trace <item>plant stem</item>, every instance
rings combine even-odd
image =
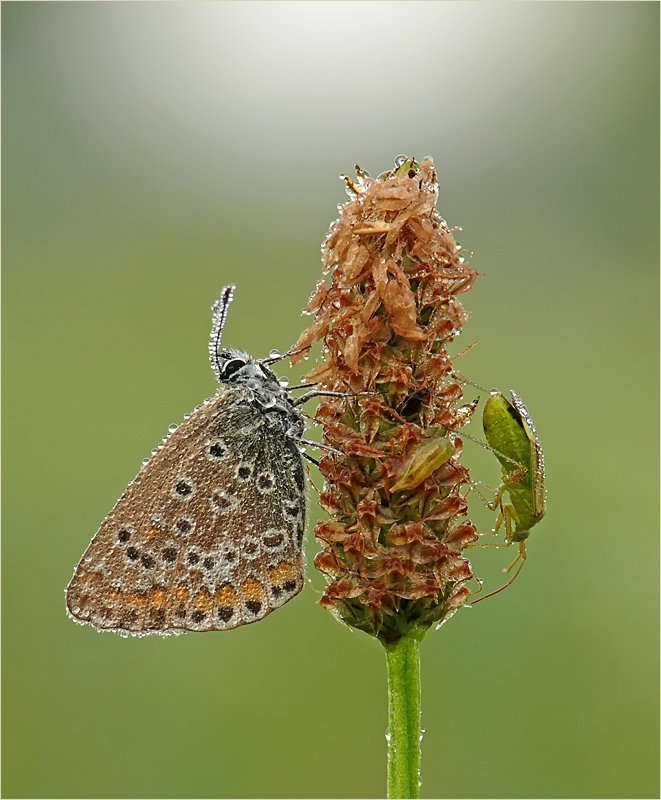
[[[401,799],[410,800],[419,798],[420,764],[420,714],[421,692],[419,648],[419,640],[409,633],[393,645],[386,646],[389,718],[388,761],[387,796],[388,800]]]

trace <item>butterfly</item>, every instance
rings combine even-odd
[[[268,365],[292,354],[255,359],[241,350],[220,348],[221,335],[235,286],[225,286],[213,308],[213,325],[209,347],[211,363],[220,386],[216,394],[188,415],[146,462],[103,522],[77,566],[65,594],[68,613],[77,622],[102,630],[137,635],[226,630],[260,620],[296,596],[303,588],[304,568],[302,548],[306,519],[304,456],[302,445],[320,446],[303,438],[304,420],[297,406],[313,396],[328,393],[311,390],[295,400]]]

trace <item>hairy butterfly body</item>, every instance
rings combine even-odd
[[[301,447],[304,422],[293,400],[267,365],[283,356],[257,360],[240,350],[219,350],[221,333],[234,287],[225,287],[215,307],[209,354],[220,386],[216,395],[193,412],[167,439],[131,483],[99,529],[79,563],[66,591],[67,609],[74,620],[104,630],[136,634],[226,630],[261,619],[299,593],[303,585],[302,543],[305,526],[305,484]]]

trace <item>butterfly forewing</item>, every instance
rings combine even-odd
[[[264,411],[250,401],[250,394],[242,387],[222,388],[216,396],[195,411],[169,438],[137,475],[101,526],[81,560],[67,591],[67,609],[76,620],[103,629],[143,634],[188,631],[224,630],[259,620],[296,595],[303,587],[302,542],[305,524],[304,476],[301,456],[294,438],[287,435],[287,427],[301,419],[292,406],[285,414]]]

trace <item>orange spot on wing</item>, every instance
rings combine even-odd
[[[206,613],[211,610],[213,605],[210,594],[207,590],[200,590],[195,596],[193,600],[193,604],[196,610],[201,611]]]
[[[147,599],[144,593],[135,592],[128,595],[126,599],[128,604],[141,609],[145,607]]]
[[[172,588],[170,592],[171,596],[176,600],[180,602],[185,602],[188,597],[188,590],[183,586],[177,586]]]
[[[167,604],[167,593],[162,589],[158,589],[156,588],[151,590],[150,595],[150,600],[152,604],[157,608],[164,608]]]
[[[253,580],[249,580],[241,587],[243,596],[249,601],[255,601],[260,602],[263,600],[264,592],[262,585],[258,582]]]
[[[232,586],[226,585],[216,591],[214,597],[216,604],[227,607],[232,607],[236,605],[237,601],[237,596],[235,591]]]
[[[103,580],[103,576],[98,572],[94,571],[90,571],[84,575],[81,582],[86,586],[90,588],[99,583]]]
[[[116,588],[114,588],[109,590],[106,594],[106,599],[112,603],[116,603],[120,601],[123,596],[123,592]]]
[[[272,583],[277,585],[290,580],[295,580],[297,576],[297,573],[293,565],[283,562],[275,568],[271,569],[268,573],[268,578]]]

